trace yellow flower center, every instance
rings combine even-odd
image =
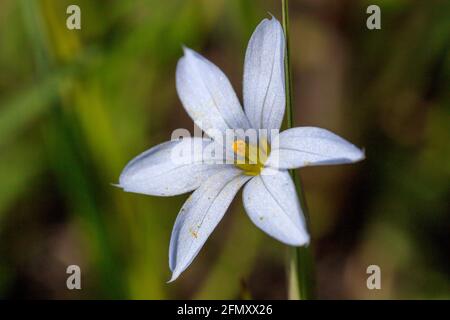
[[[267,160],[268,156],[270,153],[270,146],[266,139],[260,139],[258,146],[253,144],[248,143],[243,140],[237,140],[233,143],[232,148],[236,156],[235,162],[235,166],[243,170],[245,175],[255,176],[259,174],[264,166],[264,164]]]

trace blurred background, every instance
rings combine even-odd
[[[217,298],[286,298],[286,268],[287,248],[253,226],[243,210],[239,196],[190,268],[174,283],[169,284],[168,249],[172,225],[186,196],[160,198],[126,193],[113,186],[126,163],[142,151],[168,139],[175,128],[193,129],[192,123],[182,107],[175,90],[175,66],[182,53],[181,44],[194,48],[220,67],[227,74],[241,98],[243,63],[247,42],[256,25],[271,13],[281,20],[281,1],[233,0],[108,0],[4,0],[0,1],[0,229],[0,298],[112,298],[122,299]],[[293,0],[291,4],[291,51],[294,76],[295,124],[325,127],[366,149],[367,159],[359,164],[300,169],[302,178],[311,217],[319,299],[389,299],[450,298],[450,1],[366,0],[357,1]],[[81,266],[82,291],[66,289],[66,267],[73,264]],[[66,29],[66,7],[71,4],[80,5],[82,30]],[[366,7],[371,4],[380,5],[382,30],[366,29]],[[382,290],[368,290],[366,268],[372,264],[381,266]]]

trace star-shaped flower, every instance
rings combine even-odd
[[[254,224],[271,236],[288,245],[301,246],[309,243],[309,236],[294,185],[288,170],[304,166],[349,163],[364,159],[364,153],[352,144],[325,129],[310,127],[299,127],[286,130],[277,135],[267,135],[259,139],[257,145],[243,138],[235,138],[229,143],[225,142],[223,148],[234,153],[234,160],[230,163],[221,164],[204,161],[203,148],[193,148],[194,157],[190,157],[185,161],[174,161],[174,149],[197,144],[205,148],[220,143],[214,139],[196,137],[162,143],[141,154],[130,162],[122,172],[119,184],[125,191],[160,196],[171,196],[194,191],[183,206],[176,220],[170,241],[169,262],[173,281],[189,266],[225,213],[239,189],[243,186],[243,199],[245,210]],[[228,79],[218,67],[191,49],[185,48],[184,55],[178,62],[176,73],[176,85],[178,94],[184,107],[193,120],[203,131],[208,132],[213,129],[223,134],[230,129],[256,129],[279,130],[285,111],[284,57],[285,47],[284,33],[279,22],[273,18],[263,20],[258,26],[250,39],[245,57],[243,89],[244,110],[241,105]]]

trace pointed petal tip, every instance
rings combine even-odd
[[[197,53],[194,50],[183,44],[182,45],[182,46],[184,57],[194,55]]]
[[[183,43],[180,43],[180,46],[183,52],[183,55],[188,47]]]
[[[310,237],[309,235],[305,235],[307,236],[303,238],[298,245],[299,246],[309,246],[310,242]]]
[[[361,158],[358,160],[361,161],[366,159],[366,151],[364,147],[361,149],[360,148],[361,154]]]
[[[280,22],[271,12],[267,11],[267,13],[269,16],[269,18],[265,18],[258,24],[261,25],[267,23],[272,23],[279,24],[281,27],[281,23]]]
[[[177,279],[179,275],[178,275],[174,273],[173,273],[171,277],[167,282],[166,280],[166,284],[168,284],[172,283]]]
[[[284,239],[278,238],[276,239],[287,245],[295,247],[309,246],[310,242],[310,236],[304,231],[298,230],[298,234],[294,235],[292,235],[288,238],[285,237]]]
[[[299,233],[296,238],[290,245],[293,246],[297,247],[308,246],[310,242],[310,236],[305,231],[301,230],[301,232],[299,229]]]
[[[181,46],[183,52],[183,56],[181,57],[180,57],[179,61],[184,60],[182,59],[188,57],[192,54],[193,50],[189,48],[189,47],[182,43]]]
[[[280,24],[279,20],[270,12],[268,11],[267,13],[270,17],[270,19],[264,19],[267,20],[270,22],[275,22]]]
[[[350,162],[357,162],[365,160],[366,157],[365,150],[364,148],[359,148],[355,146],[354,147],[355,149],[353,155],[350,157],[349,158]]]

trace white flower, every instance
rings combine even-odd
[[[205,146],[215,142],[204,138],[191,138],[163,143],[138,156],[127,165],[120,177],[120,185],[125,191],[160,196],[172,196],[195,190],[183,206],[176,220],[170,241],[169,262],[173,281],[189,266],[207,239],[224,215],[236,194],[244,184],[243,199],[245,209],[253,223],[271,236],[288,245],[301,246],[309,243],[309,236],[293,182],[287,170],[308,165],[351,163],[365,158],[363,152],[345,140],[324,129],[309,127],[298,127],[281,132],[278,137],[278,146],[264,149],[250,144],[244,140],[236,140],[230,145],[237,156],[259,153],[261,157],[254,164],[210,164],[195,160],[185,163],[171,161],[171,154],[174,148],[183,144],[199,143]],[[224,132],[228,129],[280,129],[285,109],[284,60],[285,42],[282,28],[276,18],[270,20],[265,19],[258,25],[249,42],[245,58],[243,89],[244,105],[243,109],[227,77],[212,63],[191,49],[185,48],[184,55],[178,62],[176,73],[176,87],[183,106],[196,124],[204,131],[212,129]]]

